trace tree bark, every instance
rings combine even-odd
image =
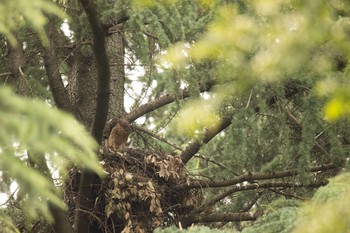
[[[107,53],[110,63],[111,80],[110,93],[110,98],[108,115],[108,119],[116,118],[120,118],[125,115],[124,102],[124,95],[125,73],[125,56],[123,36],[123,24],[118,24],[108,29],[108,33],[109,35],[106,39],[106,43]]]
[[[96,70],[93,55],[84,54],[79,50],[73,51],[73,56],[71,60],[69,75],[69,83],[67,88],[72,105],[77,109],[76,111],[80,112],[81,118],[81,122],[85,127],[88,131],[92,125],[96,102]]]
[[[93,1],[85,0],[79,0],[88,18],[89,23],[92,30],[93,38],[93,49],[97,72],[97,86],[96,105],[91,131],[92,135],[98,144],[101,144],[103,132],[107,117],[109,105],[110,83],[110,75],[109,64],[105,44],[105,33],[99,21],[95,5]],[[78,233],[89,233],[91,228],[91,223],[89,220],[89,211],[92,210],[94,202],[94,184],[99,185],[101,180],[92,172],[87,170],[83,170],[81,176],[77,201],[77,208],[75,221]]]
[[[20,95],[24,96],[31,97],[33,92],[31,87],[29,84],[25,74],[26,59],[24,53],[22,46],[22,41],[17,34],[19,33],[14,33],[16,36],[17,41],[17,45],[11,46],[13,45],[9,45],[9,54],[8,54],[10,62],[10,68],[12,76],[12,78],[10,81],[15,91]]]
[[[219,133],[223,130],[227,128],[232,122],[232,118],[230,117],[224,117],[226,118],[222,118],[220,122],[216,125],[212,126],[206,130],[202,138],[197,138],[192,141],[185,149],[180,155],[181,158],[183,163],[186,164],[200,149],[202,145],[207,143]]]
[[[51,17],[49,22],[46,27],[46,32],[48,36],[49,40],[49,45],[43,48],[43,57],[45,69],[47,75],[50,88],[55,103],[58,108],[62,110],[73,114],[78,120],[82,120],[80,116],[76,110],[71,103],[68,93],[63,83],[61,75],[59,68],[59,64],[56,53],[57,39],[59,35],[56,31],[55,19]]]

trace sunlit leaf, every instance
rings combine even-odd
[[[176,130],[181,134],[189,135],[193,136],[196,133],[202,132],[206,128],[211,127],[219,122],[220,118],[215,108],[216,100],[210,100],[208,101],[201,99],[195,100],[188,103],[179,114],[175,124],[176,126]]]
[[[332,232],[337,233],[349,232],[350,228],[348,220],[350,217],[350,208],[346,208],[350,205],[350,198],[349,194],[350,186],[350,178],[349,174],[344,174],[335,178],[326,186],[319,189],[315,195],[312,202],[308,203],[303,209],[302,222],[298,224],[294,232],[295,233],[307,233],[311,232],[324,233]]]

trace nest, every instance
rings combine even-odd
[[[121,232],[125,233],[132,232],[151,232],[157,227],[164,227],[176,224],[178,217],[194,209],[194,207],[200,205],[201,195],[200,191],[187,190],[175,191],[174,187],[178,184],[189,181],[189,177],[179,156],[136,149],[126,148],[124,151],[118,151],[104,150],[101,156],[101,163],[108,176],[103,179],[101,188],[95,191],[97,196],[92,221],[97,221],[101,228],[105,229],[104,232]]]

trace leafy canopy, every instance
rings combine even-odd
[[[314,196],[311,202],[307,203],[303,208],[303,213],[301,216],[301,223],[297,225],[296,229],[292,232],[297,233],[317,232],[320,233],[332,232],[336,233],[349,232],[350,228],[349,222],[350,214],[349,206],[350,206],[350,173],[345,173],[332,179],[328,185],[319,189]]]
[[[344,69],[341,64],[350,54],[350,46],[348,42],[350,35],[349,26],[350,20],[347,16],[350,12],[350,3],[342,1],[326,1],[322,0],[308,1],[293,0],[291,1],[259,0],[257,1],[247,1],[243,10],[239,3],[226,4],[217,8],[216,17],[210,25],[200,40],[190,43],[178,43],[166,53],[161,62],[169,64],[176,69],[185,68],[194,62],[198,63],[210,60],[217,60],[216,75],[218,81],[225,82],[225,86],[219,93],[225,95],[240,91],[257,82],[272,82],[297,76],[304,77],[311,73],[319,77],[319,81],[315,88],[319,94],[328,96],[329,100],[324,109],[325,118],[332,120],[350,114],[350,104],[348,90],[350,86],[347,79],[348,73],[348,68]]]

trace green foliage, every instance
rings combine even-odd
[[[260,0],[262,1],[247,1],[234,3],[219,7],[214,21],[209,24],[208,29],[202,38],[189,46],[183,46],[183,44],[177,44],[170,48],[168,54],[163,58],[174,67],[193,61],[214,60],[219,62],[216,69],[219,80],[224,80],[235,83],[229,92],[241,90],[255,82],[276,81],[306,72],[315,74],[320,78],[328,76],[333,84],[330,88],[320,88],[322,95],[329,91],[333,88],[329,103],[325,107],[324,112],[327,118],[333,120],[350,113],[349,96],[346,90],[350,87],[348,83],[340,82],[339,77],[347,65],[346,58],[350,56],[349,35],[349,3],[319,0],[311,2],[294,0],[286,1]],[[222,93],[227,94],[227,89],[222,89]]]
[[[29,1],[25,0],[3,0],[0,5],[0,33],[7,37],[9,41],[13,45],[17,43],[15,35],[13,34],[13,30],[27,24],[33,27],[35,31],[39,33],[40,39],[47,45],[47,38],[44,31],[44,27],[47,22],[46,14],[52,14],[61,18],[62,19],[64,18],[64,14],[58,6],[54,4],[54,2],[47,0],[33,0]]]
[[[15,181],[19,186],[18,199],[22,199],[25,212],[29,218],[37,218],[38,214],[42,214],[50,220],[53,220],[49,213],[48,204],[49,201],[53,204],[61,208],[65,208],[62,200],[54,185],[50,172],[48,171],[46,163],[51,167],[52,171],[58,171],[63,178],[66,173],[66,169],[69,164],[74,164],[82,168],[90,169],[101,175],[104,173],[99,165],[95,152],[97,145],[84,129],[77,121],[67,114],[51,108],[40,101],[23,98],[17,96],[7,88],[0,88],[0,120],[1,124],[0,135],[0,169],[3,178],[11,182]]]
[[[350,176],[349,172],[344,174],[340,175],[330,181],[328,185],[319,189],[316,193],[312,201],[303,207],[303,213],[301,216],[301,222],[295,229],[294,233],[306,233],[313,232],[322,233],[331,232],[338,233],[349,232],[350,228],[348,219],[350,218],[350,208],[349,210],[350,202]]]
[[[292,200],[279,199],[271,204],[269,208],[271,208],[271,212],[268,214],[260,218],[255,222],[253,226],[245,228],[241,233],[257,233],[261,232],[268,233],[278,233],[282,232],[283,233],[291,232],[297,222],[299,211],[299,203]]]
[[[339,233],[344,232],[348,232],[350,228],[348,222],[350,215],[349,207],[350,173],[344,173],[331,180],[329,184],[326,186],[319,188],[310,202],[300,208],[300,203],[293,201],[284,201],[278,200],[270,205],[271,213],[257,220],[253,226],[245,228],[241,233],[268,232],[274,233],[281,232],[307,233],[312,232],[322,233],[331,232]]]
[[[20,232],[14,224],[13,221],[12,216],[9,216],[5,211],[1,210],[0,211],[0,230],[1,232],[14,233],[18,233]]]
[[[187,103],[183,107],[180,112],[178,117],[175,119],[175,123],[177,131],[180,135],[189,135],[193,137],[195,133],[198,133],[202,131],[202,129],[209,125],[214,125],[219,123],[220,119],[219,115],[216,113],[217,101],[212,99],[210,103],[207,102],[203,99],[197,99],[199,100],[194,100]],[[187,121],[183,121],[184,118]],[[202,113],[205,112],[205,114]]]
[[[292,0],[223,1],[201,0],[195,1],[173,0],[145,1],[135,0],[107,1],[96,1],[100,18],[104,25],[112,25],[118,20],[127,18],[123,35],[130,66],[142,66],[146,74],[136,80],[144,84],[143,93],[139,94],[138,105],[143,100],[155,98],[165,93],[171,93],[186,85],[193,99],[187,104],[177,101],[175,105],[150,113],[146,117],[157,130],[163,129],[184,106],[179,115],[177,127],[180,133],[174,137],[174,128],[165,130],[169,140],[184,145],[189,141],[188,136],[218,122],[219,116],[232,116],[232,125],[197,153],[217,162],[222,166],[200,160],[192,160],[197,170],[198,177],[221,178],[225,179],[249,172],[271,172],[299,168],[300,177],[284,178],[284,182],[314,181],[332,175],[326,172],[308,175],[305,168],[322,163],[340,163],[347,159],[349,150],[344,144],[348,144],[349,125],[342,121],[329,125],[320,114],[326,99],[330,100],[323,111],[330,121],[349,113],[348,75],[347,58],[350,52],[349,39],[349,3],[338,0],[327,1],[323,0],[308,1]],[[9,193],[9,185],[15,181],[21,187],[18,196],[29,217],[48,216],[48,200],[63,208],[63,203],[50,179],[51,174],[45,168],[46,163],[63,177],[68,164],[73,163],[100,173],[94,153],[96,146],[77,122],[37,101],[20,99],[6,89],[0,89],[0,149],[1,191]],[[297,222],[298,203],[283,199],[270,203],[279,196],[278,189],[234,193],[215,205],[214,210],[235,212],[240,211],[255,198],[259,198],[252,210],[268,212],[253,225],[242,232],[290,232]],[[41,0],[5,0],[0,5],[0,30],[13,44],[15,39],[12,30],[18,25],[22,26],[26,23],[37,31],[44,42],[43,27],[46,13],[62,14],[52,2]],[[73,20],[68,22],[74,33],[69,46],[60,40],[59,56],[66,57],[65,51],[72,46],[88,60],[81,63],[82,68],[93,69],[90,63],[92,52],[89,44],[90,32],[85,15],[78,1],[68,1],[65,8]],[[344,189],[345,185],[341,187],[325,187],[327,195],[319,191],[314,198],[316,207]],[[27,64],[27,71],[33,77],[45,77],[41,58]],[[172,228],[157,230],[161,232],[223,232],[207,227],[196,227],[186,230]],[[199,86],[208,81],[213,81],[217,84],[209,98],[200,97]],[[313,190],[303,190],[285,189],[287,194],[304,197],[313,195]],[[224,189],[202,189],[207,201]],[[142,137],[137,141],[133,134],[132,144],[141,147],[154,145]],[[34,83],[42,88],[39,96],[48,100],[45,80]],[[0,216],[1,225],[7,228],[3,231],[10,231],[13,224]],[[340,208],[330,205],[328,218],[332,220]],[[28,56],[36,51],[30,39],[26,38]],[[295,96],[286,98],[286,92],[291,89],[299,89]],[[71,68],[69,62],[75,59],[73,52],[67,60],[67,69]],[[311,87],[316,87],[317,93],[326,97],[317,97]],[[168,49],[164,56],[155,59],[157,53],[161,54]],[[340,196],[344,206],[349,203]],[[291,113],[297,122],[290,120]],[[317,212],[312,210],[310,219]],[[275,105],[268,104],[275,99]],[[164,146],[154,148],[165,150]],[[316,143],[324,148],[315,147]],[[241,226],[250,225],[244,222]],[[61,185],[60,180],[55,185]]]

